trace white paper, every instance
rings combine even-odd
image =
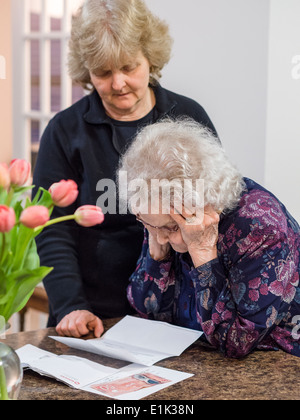
[[[148,367],[136,364],[131,364],[121,369],[114,369],[76,356],[62,355],[58,356],[50,352],[39,349],[36,347],[28,344],[16,351],[20,359],[23,368],[29,368],[42,375],[52,377],[74,388],[115,399],[122,400],[138,400],[158,391],[194,375],[191,374],[154,366]]]
[[[29,344],[16,351],[20,359],[22,367],[27,367],[42,375],[53,377],[75,388],[81,388],[86,385],[101,378],[103,378],[116,372],[118,370],[90,361],[86,359],[74,356],[66,356],[64,355],[58,356],[52,353],[39,349]]]
[[[50,352],[43,350],[40,349],[32,345],[28,344],[16,350],[16,351],[20,359],[22,367],[27,367],[29,366],[31,362],[46,356],[54,356],[54,354]]]
[[[166,358],[180,355],[188,347],[201,336],[203,332],[176,326],[163,322],[143,319],[130,316],[127,316],[106,332],[101,338],[86,340],[67,337],[60,337],[52,336],[51,338],[74,348],[104,355],[110,357],[128,361],[147,366],[151,366],[157,362]]]
[[[120,370],[114,374],[100,381],[97,381],[83,388],[83,390],[108,397],[120,400],[138,400],[188,378],[194,376],[191,374],[155,366],[148,367],[136,364],[132,364]]]

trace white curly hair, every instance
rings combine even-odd
[[[207,205],[211,205],[218,212],[226,212],[234,208],[238,204],[241,194],[245,187],[242,175],[229,160],[217,137],[207,128],[193,120],[188,118],[181,118],[173,120],[169,118],[147,126],[140,131],[131,145],[122,157],[119,168],[119,178],[120,200],[126,200],[129,207],[134,214],[135,212],[130,203],[134,193],[128,186],[136,180],[144,180],[144,184],[139,185],[140,190],[144,186],[145,191],[139,191],[139,196],[149,201],[151,191],[150,184],[152,180],[166,180],[170,182],[174,181],[173,185],[178,184],[179,190],[185,187],[185,196],[189,195],[191,207],[195,205],[202,208]],[[196,185],[197,180],[203,180],[202,200],[197,196]],[[127,186],[121,185],[122,181],[120,174],[125,172],[127,176]],[[171,199],[176,200],[176,191]],[[184,180],[191,180],[191,183],[184,183]],[[190,188],[187,193],[186,188]]]

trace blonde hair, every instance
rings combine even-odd
[[[229,160],[219,141],[209,129],[193,120],[184,117],[176,120],[168,119],[147,126],[140,131],[122,159],[119,168],[119,173],[126,171],[127,175],[127,186],[133,181],[139,179],[145,180],[147,185],[154,179],[180,182],[182,186],[187,179],[192,180],[189,193],[192,201],[197,193],[194,188],[197,180],[203,180],[203,196],[204,202],[199,203],[201,208],[209,204],[217,211],[225,212],[234,208],[238,203],[242,192],[245,186],[242,176]],[[126,199],[129,204],[134,192],[129,189],[121,200]],[[147,200],[151,199],[148,192],[140,191],[140,196]],[[121,184],[120,195],[123,189]]]
[[[86,89],[91,89],[90,73],[108,66],[122,67],[126,62],[125,60],[134,58],[141,51],[150,64],[150,82],[155,83],[161,76],[161,70],[170,59],[172,43],[167,24],[151,13],[142,0],[86,0],[73,18],[68,62],[70,77]]]

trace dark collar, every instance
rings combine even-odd
[[[84,117],[85,121],[92,124],[98,124],[109,123],[105,110],[103,106],[102,101],[95,89],[89,96],[89,108]],[[154,85],[156,86],[150,85],[153,90],[156,98],[156,104],[155,108],[158,113],[159,118],[161,118],[167,114],[176,105],[176,101],[169,98],[166,90],[162,88],[160,84]]]

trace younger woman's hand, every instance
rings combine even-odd
[[[104,328],[101,320],[96,316],[92,313],[86,310],[77,310],[70,313],[63,318],[57,326],[56,329],[57,333],[62,336],[69,336],[78,338],[82,336],[86,335],[90,332],[93,331],[95,337],[99,338],[104,331]]]

